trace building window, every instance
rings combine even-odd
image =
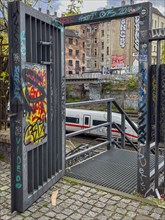
[[[72,49],[69,49],[69,54],[71,57],[72,53]]]
[[[79,56],[79,50],[76,50],[76,56]]]
[[[73,44],[73,38],[69,38],[69,44]]]
[[[73,74],[73,72],[71,71],[69,71],[69,75]]]
[[[164,28],[164,24],[165,23],[161,22],[161,28]]]
[[[109,55],[109,47],[107,47],[107,55]]]
[[[97,49],[94,50],[94,55],[97,56]]]
[[[97,41],[97,38],[94,38],[94,42],[96,45]]]
[[[83,73],[85,71],[85,67],[83,65],[82,70]]]
[[[95,69],[97,66],[97,61],[95,59],[94,64]]]
[[[73,64],[72,60],[69,60],[69,66],[73,66]]]
[[[85,29],[84,30],[83,28],[82,33],[85,34]]]
[[[82,56],[82,62],[85,63],[85,53],[83,53]]]
[[[78,45],[78,39],[75,39],[75,44]]]
[[[101,42],[101,47],[103,51],[104,48],[104,42]]]
[[[155,19],[155,28],[157,28],[157,21]]]
[[[101,54],[101,61],[104,62],[104,54]]]
[[[104,30],[101,30],[101,37],[104,37]]]
[[[83,42],[83,48],[85,48],[85,42]]]
[[[87,32],[90,32],[90,28],[87,28]]]
[[[76,61],[75,64],[76,67],[79,67],[79,61]]]

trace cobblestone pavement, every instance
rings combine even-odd
[[[10,195],[10,165],[4,162],[0,161],[0,220],[8,219],[17,220],[25,219],[30,220],[36,219],[43,220],[54,219],[61,220],[65,219],[72,220],[72,219],[77,220],[81,219],[84,220],[105,220],[107,219],[112,220],[116,219],[121,220],[149,220],[158,219],[165,220],[165,209],[156,206],[152,204],[152,202],[147,203],[146,199],[142,199],[137,197],[124,194],[120,193],[114,193],[115,191],[111,190],[107,190],[102,187],[97,187],[96,185],[85,183],[81,181],[71,181],[71,179],[63,178],[59,182],[55,184],[27,210],[24,213],[10,212]],[[58,190],[57,202],[56,206],[52,206],[51,202],[51,198],[52,192]]]

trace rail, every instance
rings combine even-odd
[[[67,102],[66,107],[67,107],[88,106],[100,104],[107,104],[107,122],[88,128],[66,134],[66,139],[72,137],[89,132],[89,131],[94,130],[101,127],[107,127],[107,140],[100,144],[98,144],[82,151],[81,152],[77,152],[72,155],[70,155],[66,157],[66,161],[73,159],[78,156],[85,154],[98,148],[104,145],[107,145],[107,150],[111,150],[112,145],[116,145],[116,147],[125,149],[126,140],[130,145],[132,147],[137,151],[137,147],[135,142],[134,144],[130,139],[130,138],[126,136],[125,128],[126,128],[125,124],[126,120],[127,122],[136,133],[138,133],[138,129],[135,124],[130,119],[127,114],[118,104],[113,97],[108,99],[96,100],[80,102],[68,103]],[[112,121],[112,106],[113,104],[121,115],[121,127],[120,127]],[[112,138],[112,125],[115,125],[115,127],[121,135],[121,140],[120,144]]]

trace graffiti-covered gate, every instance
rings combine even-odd
[[[11,130],[11,138],[12,160],[11,166],[12,172],[11,182],[12,188],[12,211],[16,210],[22,212],[26,209],[54,183],[64,174],[64,164],[65,158],[64,154],[65,136],[64,122],[65,118],[65,98],[64,75],[64,27],[58,22],[52,24],[51,18],[19,2],[13,2],[9,4],[9,32],[10,54],[10,108]]]

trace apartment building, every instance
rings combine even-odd
[[[135,17],[131,17],[119,19],[115,19],[110,21],[98,22],[89,24],[79,25],[72,28],[72,32],[73,36],[69,36],[69,32],[71,35],[71,30],[67,33],[66,31],[66,74],[74,74],[78,73],[81,74],[84,72],[101,72],[104,74],[108,74],[113,72],[124,73],[131,73],[135,74],[138,73],[139,37],[139,16]],[[156,8],[152,8],[152,27],[153,29],[165,27],[165,17]],[[157,52],[156,42],[152,42],[152,64],[156,63]],[[79,50],[79,57],[72,56],[70,51],[69,55],[68,53],[69,49],[74,51]],[[68,38],[72,37],[80,43],[76,44],[70,44]],[[75,71],[76,60],[79,65],[79,71]],[[72,66],[69,65],[72,63]]]
[[[66,75],[80,74],[81,73],[85,70],[85,58],[84,56],[85,54],[82,42],[82,39],[80,38],[78,30],[66,29],[65,32],[65,67]]]

